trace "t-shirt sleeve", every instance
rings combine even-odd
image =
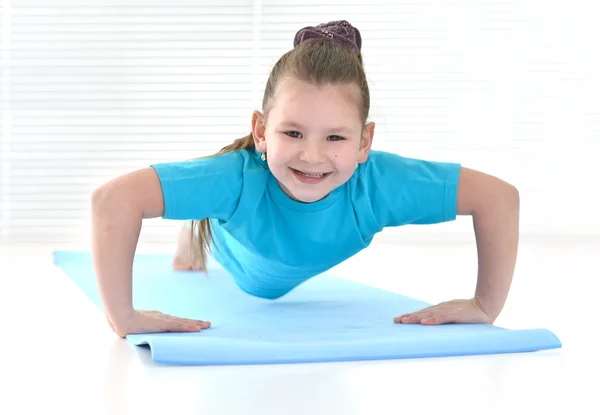
[[[366,163],[366,171],[372,208],[380,226],[397,226],[411,224],[430,224],[450,221],[456,219],[456,208],[458,185],[461,165],[457,163],[430,161],[404,157],[391,153],[381,152],[373,159]]]
[[[168,219],[186,220],[190,219],[199,220],[206,218],[214,218],[226,221],[233,215],[239,203],[243,182],[243,159],[238,152],[231,152],[222,155],[192,160],[152,164],[159,178],[162,188],[165,206],[163,218]]]

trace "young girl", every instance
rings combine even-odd
[[[182,231],[179,250],[174,259],[175,268],[206,270],[206,255],[209,251],[247,294],[275,300],[370,245],[373,236],[387,226],[439,223],[456,219],[456,215],[472,215],[479,259],[479,273],[474,298],[449,301],[420,311],[393,318],[396,324],[492,323],[503,308],[512,279],[517,253],[519,206],[519,195],[514,186],[494,177],[452,163],[411,159],[387,152],[371,150],[375,124],[367,121],[371,100],[363,66],[360,31],[344,20],[303,28],[295,35],[294,48],[282,56],[273,68],[266,85],[261,112],[253,111],[250,134],[237,140],[211,157],[157,164],[118,177],[97,188],[92,195],[94,266],[106,316],[115,333],[123,337],[131,333],[202,330],[209,327],[211,322],[185,319],[159,312],[133,309],[131,287],[133,258],[143,219],[156,217],[190,221]]]

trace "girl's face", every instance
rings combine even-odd
[[[253,133],[257,150],[261,152],[267,152],[267,162],[270,170],[278,181],[281,188],[292,199],[308,203],[323,199],[334,189],[345,183],[354,174],[357,164],[366,161],[371,145],[374,132],[374,122],[363,127],[359,111],[360,94],[357,86],[353,84],[316,86],[290,77],[282,80],[276,89],[272,107],[269,113],[268,126],[264,125],[264,116],[256,110],[252,118]]]

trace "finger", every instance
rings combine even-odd
[[[205,322],[203,320],[191,319],[175,316],[177,315],[166,314],[158,312],[157,312],[160,317],[167,320],[174,321],[182,321],[190,323],[203,322]]]
[[[441,309],[432,307],[428,310],[426,309],[412,314],[406,317],[402,317],[399,322],[403,324],[441,324],[446,322],[446,313]]]
[[[188,320],[190,324],[194,326],[198,326],[202,328],[203,329],[209,328],[211,325],[212,324],[208,321],[196,320]]]
[[[431,315],[426,316],[422,319],[421,324],[426,325],[434,325],[456,323],[461,323],[461,311],[455,311],[451,312],[440,310],[436,313],[432,313]]]
[[[425,313],[418,312],[401,318],[399,323],[406,324],[416,324],[420,323],[421,320],[425,314]]]
[[[192,329],[197,329],[195,328],[204,329],[209,328],[211,324],[210,322],[203,321],[197,320],[185,319],[181,319],[181,323],[186,326]]]
[[[193,325],[198,324],[210,323],[211,322],[201,320],[189,319],[180,318],[176,318],[176,320],[185,322],[185,323]]]
[[[415,320],[416,314],[407,314],[409,315],[405,315],[397,317],[394,320],[395,322],[403,324],[409,324],[413,322]]]
[[[180,320],[178,321],[172,321],[167,325],[166,326],[164,331],[169,332],[185,332],[198,331],[202,330],[202,326],[190,324]]]
[[[419,324],[423,324],[424,321],[427,321],[433,318],[434,318],[434,314],[430,313],[424,313],[420,315],[416,319],[415,323]]]
[[[398,316],[394,318],[394,321],[401,324],[402,320],[409,318],[413,316],[413,314],[403,314],[405,315]]]
[[[178,317],[176,316],[170,315],[164,314],[166,315],[163,315],[167,320],[172,321],[183,322],[192,325],[200,324],[204,326],[207,322],[210,326],[210,322],[202,320],[191,319]]]
[[[187,327],[191,330],[204,329],[210,327],[210,322],[200,321],[202,320],[182,319],[178,319],[179,324],[180,324],[185,327]]]
[[[449,322],[445,316],[441,315],[436,315],[432,316],[428,316],[421,319],[420,324],[423,325],[439,325],[444,324]]]
[[[422,312],[420,311],[416,311],[418,312],[408,313],[404,314],[394,318],[394,321],[398,323],[400,323],[405,320],[408,321],[408,320],[413,318],[420,313]]]
[[[165,332],[180,332],[199,331],[203,329],[208,328],[209,324],[197,322],[198,323],[193,323],[185,319],[170,319],[164,320],[161,326],[161,330]]]
[[[431,311],[436,308],[440,306],[438,305],[433,305],[435,306],[430,306],[426,308],[412,312],[403,314],[403,315],[398,316],[399,319],[401,319],[405,317],[410,317],[416,314],[420,313],[427,312]]]

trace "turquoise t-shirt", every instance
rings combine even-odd
[[[265,298],[274,299],[284,295],[308,279],[326,271],[367,247],[375,235],[385,227],[412,224],[431,224],[454,220],[456,216],[456,203],[460,164],[413,159],[382,151],[371,150],[367,161],[359,165],[351,178],[320,201],[309,203],[295,201],[284,193],[258,152],[254,150],[240,150],[217,156],[195,160],[153,164],[162,185],[165,205],[164,219],[184,220],[209,218],[215,243],[212,247],[214,259],[231,274],[240,288],[249,294]]]

